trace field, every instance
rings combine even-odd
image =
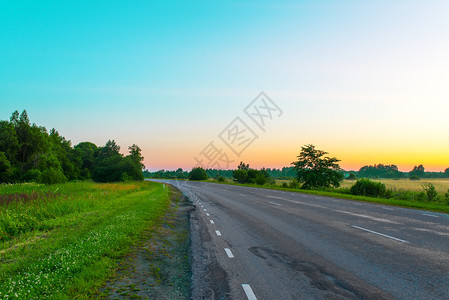
[[[146,182],[111,184],[100,184],[81,182],[49,186],[33,184],[7,185],[0,185],[0,299],[22,298],[31,299],[53,298],[60,299],[87,298],[93,297],[104,282],[114,276],[118,260],[128,253],[131,246],[137,242],[142,233],[153,227],[166,213],[170,203],[169,191],[160,184]]]
[[[369,179],[371,180],[381,182],[385,184],[387,188],[390,188],[394,190],[415,191],[419,191],[417,192],[424,191],[422,187],[424,184],[431,183],[434,185],[438,193],[441,194],[448,192],[449,186],[449,179],[423,179],[416,181],[405,179],[393,180],[395,179]],[[349,188],[357,181],[353,180],[344,180],[341,184],[341,188]],[[285,183],[289,184],[290,180],[276,180],[276,184],[281,185]]]
[[[415,181],[407,179],[394,180],[392,179],[377,179],[379,180],[372,180],[381,182],[385,184],[387,188],[390,188],[396,190],[420,191],[424,191],[422,187],[424,184],[431,183],[434,185],[438,193],[441,194],[448,192],[449,186],[449,179],[423,179]],[[345,187],[350,188],[356,181],[350,181],[346,180],[342,182],[341,187]]]

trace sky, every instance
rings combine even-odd
[[[449,1],[214,1],[40,1],[0,0],[0,120],[8,120],[14,110],[27,110],[30,120],[49,129],[55,128],[74,145],[83,141],[92,141],[100,147],[113,138],[121,147],[124,154],[132,143],[142,148],[145,166],[151,170],[184,168],[188,170],[200,161],[215,164],[220,156],[219,166],[233,168],[242,160],[255,168],[289,166],[305,144],[312,144],[340,159],[343,169],[354,170],[369,164],[397,164],[402,171],[410,171],[415,165],[422,164],[430,171],[442,171],[449,166],[449,32]],[[245,114],[246,107],[253,112],[259,107],[259,115]],[[233,129],[243,134],[232,136]],[[262,91],[266,96],[256,98]],[[264,126],[257,125],[263,118]]]

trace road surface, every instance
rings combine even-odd
[[[177,187],[190,198],[196,208],[192,221],[193,299],[199,299],[449,299],[449,215],[361,202],[273,190],[208,183],[161,180]]]

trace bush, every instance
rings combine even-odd
[[[294,189],[298,189],[300,185],[298,181],[295,179],[294,179],[290,181],[288,185],[288,187]]]
[[[274,178],[270,177],[268,178],[267,179],[267,184],[274,186],[276,186],[276,180]]]
[[[22,179],[23,181],[30,182],[40,182],[41,180],[41,172],[37,169],[29,169],[24,175]]]
[[[416,175],[412,175],[409,179],[413,181],[419,181],[420,179],[421,178]]]
[[[67,182],[67,179],[60,168],[56,169],[52,167],[51,167],[42,172],[41,177],[41,183],[48,184],[54,184],[63,183]]]
[[[248,174],[247,170],[238,169],[233,171],[233,177],[235,181],[242,184],[247,182],[248,178]]]
[[[438,196],[438,194],[436,190],[434,185],[431,183],[427,183],[429,184],[422,185],[422,187],[424,190],[426,194],[426,197],[427,201],[431,202],[437,200]]]
[[[387,194],[387,190],[385,184],[378,182],[372,181],[368,179],[362,178],[364,179],[359,179],[351,188],[350,190],[351,194],[356,195],[368,196],[375,197],[382,197],[386,195]]]
[[[205,180],[209,177],[208,176],[206,172],[203,168],[199,167],[195,168],[193,168],[189,174],[188,180]]]
[[[260,173],[256,175],[255,183],[258,185],[263,185],[267,183],[267,179],[266,178],[263,174]]]
[[[224,177],[220,175],[219,177],[218,175],[217,181],[220,182],[225,182],[225,178]]]
[[[448,188],[448,192],[445,193],[444,197],[445,203],[449,205],[449,190]]]
[[[283,187],[281,188],[288,188],[289,187],[287,183],[285,182],[284,183],[283,182],[281,186]]]

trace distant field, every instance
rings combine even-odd
[[[438,193],[443,194],[447,192],[449,188],[449,179],[423,179],[418,181],[414,181],[407,179],[394,180],[392,179],[380,179],[376,180],[383,183],[389,188],[400,190],[423,191],[422,185],[429,183],[432,183],[435,187]],[[351,187],[356,181],[350,181],[346,180],[342,182],[341,187]]]
[[[400,190],[419,191],[423,191],[422,185],[429,183],[432,183],[435,187],[438,193],[441,194],[448,192],[449,186],[449,179],[423,179],[418,181],[414,181],[407,179],[394,180],[392,179],[371,179],[374,181],[382,182],[389,188]],[[341,187],[345,188],[349,188],[357,181],[345,180],[341,183]],[[281,185],[290,181],[288,180],[276,180],[277,185]]]

